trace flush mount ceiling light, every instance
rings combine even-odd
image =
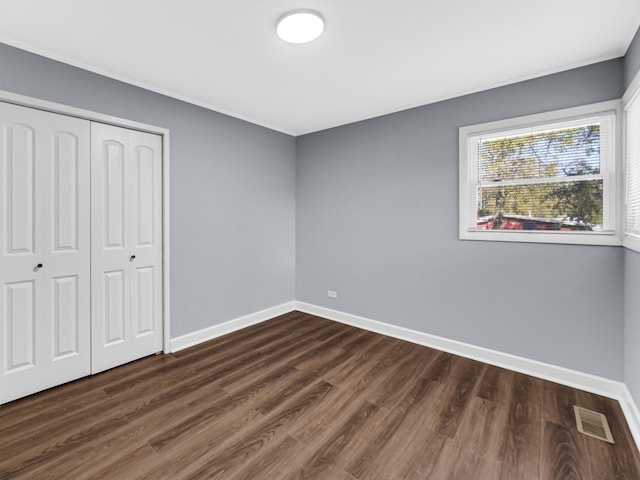
[[[302,44],[310,42],[316,39],[323,33],[325,24],[322,15],[314,10],[306,9],[298,9],[286,13],[279,19],[276,30],[279,37],[286,42],[294,44]]]

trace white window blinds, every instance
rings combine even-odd
[[[546,125],[526,132],[479,139],[477,148],[478,178],[478,225],[482,225],[488,221],[492,229],[520,229],[522,223],[525,229],[567,231],[588,230],[603,230],[604,178],[601,171],[601,130],[600,119],[590,122],[578,122],[560,127]]]
[[[636,237],[640,237],[640,91],[626,106],[626,205],[625,234]]]

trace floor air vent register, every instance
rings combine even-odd
[[[605,415],[600,413],[589,410],[578,406],[574,406],[574,410],[577,424],[578,431],[584,434],[612,444],[615,444]]]

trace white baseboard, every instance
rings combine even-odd
[[[195,332],[171,339],[171,351],[175,352],[270,319],[295,310],[315,315],[335,321],[468,358],[507,369],[614,399],[619,402],[637,446],[640,448],[640,412],[628,389],[624,383],[577,371],[453,340],[318,306],[302,302],[292,301]]]
[[[619,402],[624,413],[637,446],[640,448],[640,413],[629,391],[624,383],[586,373],[477,346],[405,328],[302,302],[296,302],[296,310],[315,315],[349,325],[468,358],[507,369],[614,399]]]
[[[623,397],[618,399],[632,434],[639,449],[640,449],[640,410],[634,400],[628,388],[624,384],[624,393]]]
[[[171,352],[176,352],[198,344],[218,337],[262,322],[278,316],[295,310],[296,302],[292,301],[280,305],[247,315],[210,327],[178,337],[171,339]]]

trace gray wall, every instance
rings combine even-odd
[[[611,247],[501,243],[458,240],[458,130],[460,126],[619,98],[623,88],[623,61],[618,59],[304,136],[297,138],[296,299],[440,336],[619,380],[623,379],[623,248]],[[338,291],[338,300],[327,299],[328,289]]]
[[[171,334],[175,337],[289,301],[294,300],[295,138],[182,102],[0,44],[0,89],[168,128],[171,132]]]
[[[640,254],[628,249],[625,253],[625,307],[624,311],[625,317],[625,381],[635,400],[636,404],[640,406]],[[640,30],[639,30],[625,56],[625,84],[627,88],[640,71]]]

